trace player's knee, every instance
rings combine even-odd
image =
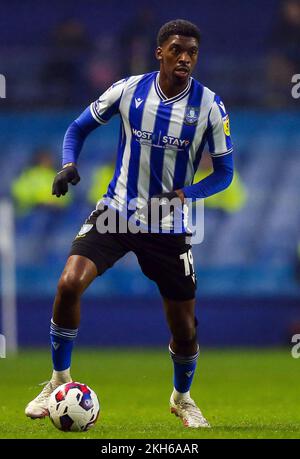
[[[81,294],[83,290],[83,286],[82,283],[78,277],[70,273],[67,273],[62,275],[59,281],[57,289],[58,294],[62,299],[67,300],[76,300]]]
[[[188,348],[192,346],[196,343],[197,343],[197,337],[196,328],[194,324],[189,325],[191,326],[186,327],[182,327],[172,330],[172,334],[173,340],[176,344],[177,345],[181,347]]]
[[[184,337],[180,335],[181,336],[173,336],[173,337],[170,344],[171,344],[172,351],[179,355],[184,355],[188,356],[196,354],[197,351],[199,347],[198,346],[198,342],[196,333],[189,336],[188,335]]]

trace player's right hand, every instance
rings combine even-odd
[[[159,222],[171,213],[175,214],[174,213],[175,207],[181,209],[182,209],[182,201],[179,195],[176,191],[172,191],[155,195],[147,201],[146,205],[136,211],[136,217],[143,222],[146,221],[156,226]]]
[[[55,196],[60,197],[62,195],[64,196],[68,191],[68,183],[75,185],[80,181],[80,177],[78,173],[77,169],[75,165],[66,165],[55,177],[52,188],[52,195],[57,195]]]

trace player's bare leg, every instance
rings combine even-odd
[[[78,328],[80,321],[80,297],[93,280],[97,277],[97,269],[94,263],[89,259],[85,257],[77,255],[74,255],[69,257],[59,281],[53,307],[53,322],[63,328]]]
[[[38,418],[43,418],[49,414],[47,409],[49,396],[56,387],[72,380],[70,373],[70,364],[73,341],[76,336],[80,320],[80,299],[82,294],[94,279],[97,275],[97,270],[95,265],[92,261],[85,257],[74,255],[69,257],[59,281],[53,307],[53,315],[51,325],[52,354],[53,358],[54,368],[51,379],[37,397],[28,404],[25,410],[25,414],[33,419]]]
[[[164,298],[163,300],[167,320],[172,336],[169,347],[170,352],[174,365],[174,389],[170,399],[171,412],[182,419],[183,423],[186,427],[210,427],[208,422],[203,416],[200,410],[190,396],[190,388],[196,367],[196,363],[199,351],[196,329],[195,318],[195,299],[184,301],[177,301]]]

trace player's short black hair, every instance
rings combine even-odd
[[[191,37],[197,38],[199,44],[201,39],[201,34],[199,28],[194,24],[186,20],[181,19],[177,19],[168,22],[163,25],[160,29],[157,36],[157,45],[160,46],[172,35],[181,35]]]

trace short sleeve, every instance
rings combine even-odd
[[[215,98],[211,110],[209,114],[208,123],[207,137],[209,149],[212,157],[216,157],[225,155],[231,153],[233,149],[230,132],[229,117],[223,102],[222,101],[219,96],[215,96]]]
[[[105,124],[109,121],[111,117],[118,113],[120,103],[127,79],[123,79],[113,84],[110,88],[109,88],[95,101],[91,103],[90,108],[91,113],[94,119],[101,124]]]

